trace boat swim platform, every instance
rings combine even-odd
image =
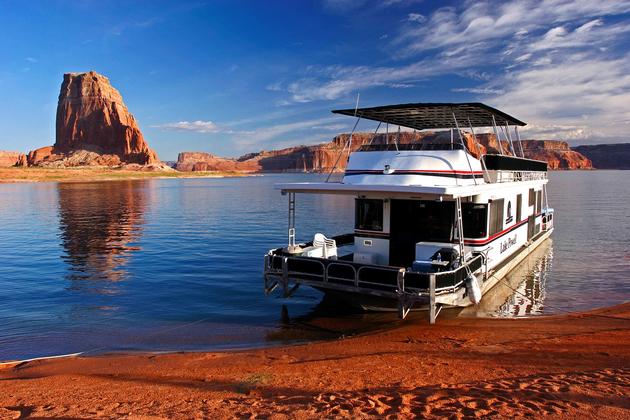
[[[493,270],[484,270],[485,258],[483,254],[476,254],[463,265],[454,270],[432,273],[423,273],[408,271],[404,268],[356,263],[341,258],[336,260],[312,257],[292,256],[280,248],[270,251],[264,258],[264,283],[265,293],[269,294],[278,288],[282,289],[284,298],[288,298],[303,284],[320,290],[345,293],[352,295],[382,298],[395,303],[400,318],[404,319],[411,310],[429,310],[429,323],[434,324],[442,308],[471,306],[464,283],[469,270],[478,277],[483,299],[484,295],[548,238],[554,230],[539,232],[530,242]],[[353,233],[335,237],[341,246],[350,243],[353,239]],[[309,242],[301,245],[309,247]]]

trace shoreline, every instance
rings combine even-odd
[[[180,172],[175,170],[171,171],[151,171],[133,170],[118,168],[97,167],[57,168],[29,168],[9,167],[7,168],[0,168],[0,184],[19,183],[54,182],[82,182],[157,179],[192,178],[192,179],[209,178],[243,177],[259,175],[254,173],[240,172]]]
[[[34,361],[0,367],[0,381],[5,392],[0,395],[0,418],[24,416],[192,418],[199,417],[274,416],[278,418],[346,417],[479,416],[528,416],[621,418],[630,416],[630,306],[628,302],[617,306],[579,313],[519,319],[487,318],[447,318],[430,327],[422,315],[392,328],[336,340],[245,350],[210,352],[115,354]]]
[[[103,167],[91,167],[66,168],[12,167],[0,167],[0,184],[19,183],[52,182],[83,182],[129,180],[189,178],[193,179],[262,176],[276,174],[308,174],[317,173],[324,174],[328,172],[262,172],[210,171],[204,172],[198,171],[194,172],[166,171],[148,171]],[[551,172],[567,172],[571,171],[582,172],[624,170],[622,169],[593,169],[558,169]],[[340,175],[344,172],[334,172]]]

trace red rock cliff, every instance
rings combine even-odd
[[[147,144],[133,116],[126,107],[120,94],[110,83],[108,78],[93,71],[85,73],[68,73],[64,75],[59,96],[56,119],[56,142],[52,148],[41,148],[29,154],[29,165],[37,165],[46,162],[63,160],[76,151],[88,151],[94,154],[84,154],[89,161],[97,159],[99,164],[117,164],[124,163],[151,164],[159,162],[157,155]],[[82,159],[82,164],[86,162]]]
[[[326,172],[332,170],[337,161],[336,171],[344,171],[347,162],[345,154],[339,158],[340,154],[349,138],[349,134],[339,134],[331,142],[310,146],[301,146],[272,151],[264,151],[244,155],[236,159],[226,159],[205,153],[186,152],[180,154],[177,165],[177,170],[190,171],[198,170],[209,171],[221,171],[225,170],[255,172]],[[592,167],[590,161],[579,153],[570,150],[566,142],[549,140],[522,140],[524,153],[527,158],[547,161],[550,169],[588,169]],[[398,139],[399,144],[404,144],[424,142],[434,144],[461,143],[456,131],[452,140],[450,131],[438,132],[401,132]],[[478,134],[476,143],[470,133],[462,132],[462,137],[466,146],[475,157],[487,153],[499,153],[499,144],[494,134]],[[399,135],[395,133],[374,135],[371,133],[355,133],[352,138],[352,152],[361,146],[369,143],[378,144],[393,143]],[[502,140],[501,144],[505,154],[510,154],[507,141]],[[516,149],[520,152],[519,146],[515,144]]]
[[[26,159],[25,155],[19,152],[4,151],[0,151],[0,167],[24,166],[26,162]]]
[[[553,170],[562,169],[593,169],[592,161],[580,153],[570,149],[567,142],[554,140],[523,140],[522,144],[524,155],[527,158],[545,161],[548,163],[548,167]]]

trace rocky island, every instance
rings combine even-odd
[[[152,165],[160,163],[157,154],[149,147],[140,130],[133,115],[129,112],[118,90],[111,86],[108,78],[93,71],[85,73],[65,73],[59,96],[56,117],[56,141],[54,145],[37,149],[28,153],[27,162],[29,166],[53,167],[57,168],[83,166],[119,166],[125,164]]]

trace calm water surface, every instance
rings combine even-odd
[[[238,348],[334,337],[346,334],[397,324],[396,314],[365,314],[332,310],[319,292],[302,287],[291,300],[263,296],[262,287],[262,257],[268,248],[282,245],[286,240],[287,199],[272,188],[275,182],[318,180],[318,175],[275,175],[249,178],[144,180],[112,182],[12,184],[0,185],[0,361],[83,351],[98,352],[141,350],[182,350]],[[551,172],[550,203],[556,210],[554,238],[513,273],[504,290],[497,290],[476,313],[494,316],[524,316],[586,309],[623,302],[630,298],[630,211],[630,173],[621,171]],[[297,223],[299,240],[309,240],[319,230],[330,236],[352,230],[353,200],[347,197],[298,195]],[[417,314],[407,321],[425,325],[424,315]]]

